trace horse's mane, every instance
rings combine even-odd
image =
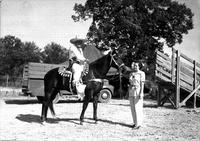
[[[92,62],[88,65],[94,66],[92,65],[96,65],[102,62],[107,59],[107,56],[108,58],[111,54],[111,52],[110,52],[106,55],[105,55],[102,57],[98,59],[93,62]]]

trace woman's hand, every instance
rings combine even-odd
[[[139,94],[139,99],[142,99],[143,98],[143,94]]]

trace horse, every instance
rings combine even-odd
[[[80,117],[80,124],[82,124],[84,116],[84,114],[90,100],[93,100],[93,118],[96,124],[97,120],[97,110],[98,96],[103,86],[103,82],[102,79],[105,79],[107,73],[111,67],[113,67],[117,69],[119,69],[119,62],[115,61],[118,60],[114,56],[112,51],[106,55],[89,64],[89,69],[88,73],[83,76],[82,79],[84,84],[86,85],[85,90],[85,96],[83,104],[82,111]],[[56,118],[55,116],[55,112],[53,106],[53,100],[59,92],[64,86],[67,86],[67,90],[70,91],[70,86],[71,84],[69,78],[65,78],[59,74],[58,69],[60,68],[56,68],[47,72],[44,77],[44,91],[45,95],[42,104],[42,109],[41,118],[42,122],[43,122],[47,120],[47,114],[48,108],[50,109],[52,116]]]

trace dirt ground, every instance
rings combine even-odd
[[[48,115],[49,119],[47,123],[43,124],[40,123],[41,106],[35,98],[19,97],[8,97],[0,99],[0,140],[35,141],[78,141],[76,140],[85,141],[83,140],[92,141],[134,141],[138,140],[147,141],[186,141],[192,141],[190,140],[199,141],[200,139],[200,109],[181,108],[177,110],[173,109],[168,105],[161,107],[156,107],[156,101],[150,100],[144,100],[144,126],[137,130],[132,129],[130,125],[132,125],[132,118],[128,100],[112,100],[108,103],[99,103],[98,108],[98,123],[94,124],[92,117],[93,108],[91,102],[89,105],[85,115],[85,121],[83,125],[79,125],[79,118],[82,107],[82,103],[73,101],[62,101],[54,106],[58,119],[53,119],[49,111]]]

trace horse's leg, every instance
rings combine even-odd
[[[45,108],[46,108],[43,100],[42,106],[42,110],[41,117],[42,122],[46,121],[45,114]]]
[[[51,101],[50,100],[49,107],[51,111],[51,113],[54,119],[58,119],[58,118],[55,113],[53,106],[53,102]]]
[[[51,92],[51,96],[50,94],[48,98],[49,100],[47,101],[49,101],[48,105],[50,109],[51,113],[53,117],[53,118],[57,118],[53,107],[53,101],[55,98],[58,92],[54,87]]]
[[[53,107],[53,103],[54,102],[50,101],[49,106],[51,113],[54,119],[55,117],[56,119],[56,115]]]
[[[42,104],[42,113],[41,118],[42,122],[47,120],[47,116],[48,108],[50,108],[51,112],[53,117],[55,117],[55,113],[53,107],[53,105],[52,100],[53,102],[52,98],[54,93],[53,93],[55,89],[53,87],[50,92],[45,92],[45,96]]]
[[[97,122],[97,111],[98,101],[98,97],[96,93],[93,100],[93,118],[95,121],[96,124]]]
[[[80,119],[80,124],[82,125],[83,120],[84,118],[84,114],[87,108],[88,104],[90,100],[91,99],[87,96],[85,96],[85,100],[84,100],[81,114]]]
[[[46,99],[44,99],[42,103],[42,111],[41,118],[42,122],[46,121],[47,119],[47,114],[48,108]]]

